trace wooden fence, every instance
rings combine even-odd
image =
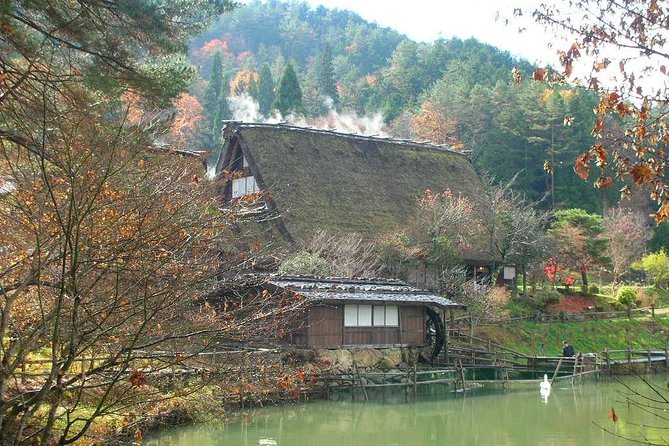
[[[470,316],[456,318],[451,320],[451,324],[469,324],[474,323],[478,326],[487,326],[526,321],[527,322],[547,323],[562,322],[579,322],[593,320],[606,320],[626,318],[655,317],[656,311],[665,310],[669,307],[659,307],[651,306],[647,307],[631,309],[629,313],[625,310],[621,311],[612,311],[604,312],[590,311],[578,313],[568,313],[564,312],[556,313],[548,313],[538,312],[533,315],[520,317],[502,318],[493,320],[479,321],[474,322]]]

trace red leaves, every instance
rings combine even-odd
[[[629,107],[625,103],[621,101],[616,106],[616,110],[620,116],[622,118],[623,118],[629,114],[630,114]]]
[[[593,77],[593,78],[590,79],[590,86],[593,90],[597,92],[599,89],[599,83],[598,79]]]
[[[533,72],[532,77],[534,81],[537,81],[542,82],[546,80],[548,73],[548,71],[544,68],[538,68]]]
[[[140,387],[146,384],[146,378],[145,374],[141,371],[137,369],[134,369],[130,372],[129,379],[132,387]]]

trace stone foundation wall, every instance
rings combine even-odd
[[[396,369],[410,369],[417,362],[422,352],[422,348],[410,347],[384,348],[378,348],[350,347],[352,348],[330,349],[319,349],[314,351],[316,361],[328,364],[333,373],[344,373],[349,372],[354,368],[354,364],[360,369],[372,370],[373,369],[383,370]]]

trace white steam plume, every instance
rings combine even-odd
[[[312,118],[306,118],[300,115],[290,114],[283,118],[276,109],[268,118],[259,113],[259,105],[249,94],[243,94],[239,96],[232,96],[227,98],[230,109],[233,115],[233,120],[242,122],[273,123],[279,123],[284,122],[291,125],[355,134],[370,136],[379,136],[384,137],[388,136],[384,129],[385,125],[381,114],[377,113],[371,117],[366,116],[360,117],[354,112],[338,113],[334,107],[334,101],[329,97],[323,97],[323,104],[328,110],[328,114]]]

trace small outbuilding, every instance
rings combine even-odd
[[[297,347],[316,348],[333,348],[357,346],[378,347],[412,346],[416,347],[433,346],[433,356],[437,355],[443,346],[444,336],[443,314],[447,311],[465,307],[449,299],[408,285],[398,280],[382,279],[371,280],[363,279],[351,279],[271,276],[265,285],[274,292],[287,292],[297,297],[305,299],[308,305],[302,315],[298,329],[291,333],[289,343]]]

